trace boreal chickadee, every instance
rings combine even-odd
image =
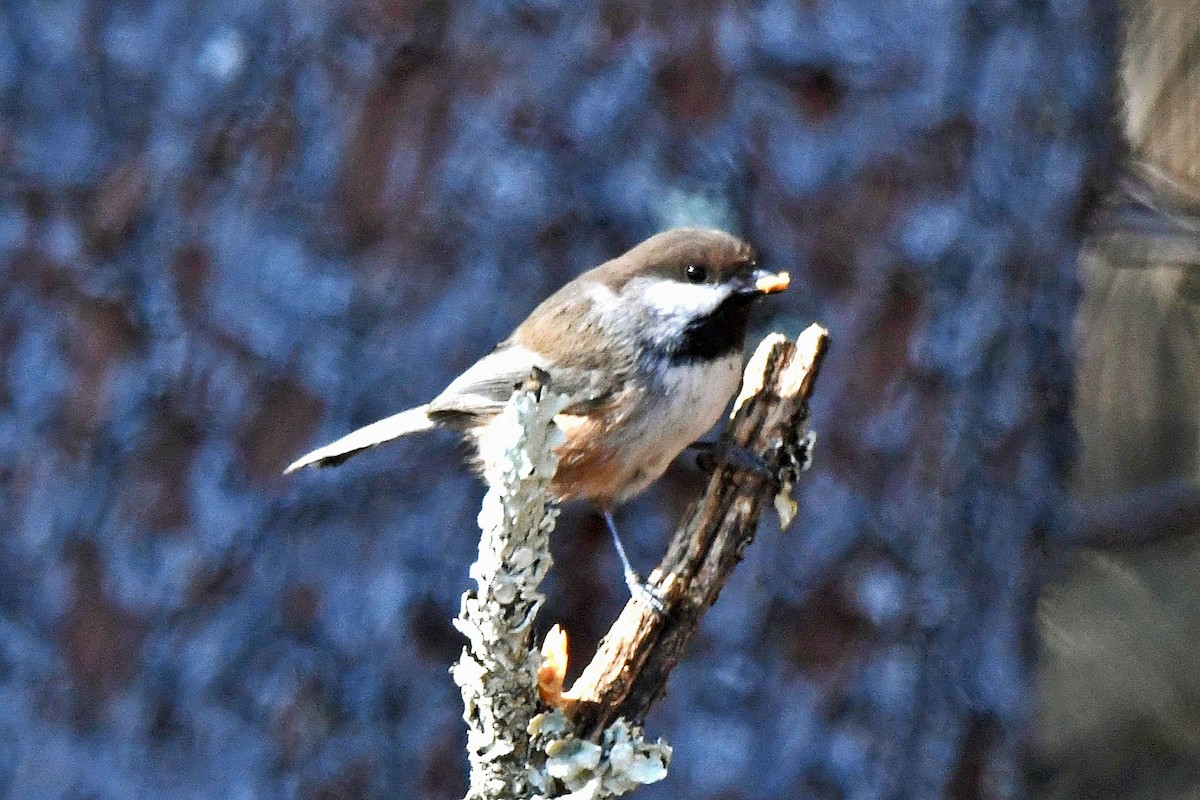
[[[543,301],[511,335],[455,379],[431,402],[372,423],[297,459],[285,472],[311,465],[334,466],[354,454],[399,437],[440,427],[460,431],[474,444],[535,366],[548,373],[554,391],[568,396],[568,405],[556,420],[566,436],[552,488],[561,500],[585,499],[604,514],[634,594],[642,586],[630,568],[611,518],[611,509],[639,493],[662,474],[674,458],[715,424],[738,387],[750,305],[758,297],[787,289],[789,276],[760,269],[749,244],[718,230],[679,228],[654,235],[624,254],[580,275]]]

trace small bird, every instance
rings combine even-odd
[[[553,391],[567,395],[569,405],[555,418],[567,440],[558,448],[559,466],[551,487],[561,501],[586,500],[604,515],[632,593],[643,597],[645,588],[630,565],[612,517],[612,509],[641,492],[664,472],[672,460],[716,423],[738,387],[750,306],[755,299],[787,289],[790,276],[761,269],[749,244],[717,229],[678,228],[654,235],[618,257],[585,272],[548,297],[496,348],[463,372],[430,402],[374,422],[299,458],[284,470],[286,474],[310,465],[332,466],[363,450],[414,433],[442,427],[458,431],[476,445],[518,386],[536,368],[548,372]]]

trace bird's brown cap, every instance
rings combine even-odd
[[[719,230],[696,228],[676,228],[656,234],[635,246],[621,256],[597,268],[598,276],[615,289],[635,276],[650,275],[679,280],[687,280],[688,267],[704,269],[710,279],[718,282],[736,273],[748,273],[756,267],[756,257],[753,248],[743,240]]]

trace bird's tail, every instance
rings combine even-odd
[[[331,443],[310,452],[295,461],[284,470],[285,475],[307,466],[314,465],[323,467],[337,465],[358,452],[410,434],[432,429],[436,426],[427,415],[427,405],[422,405],[393,415],[358,429]]]

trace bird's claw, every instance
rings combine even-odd
[[[634,600],[640,602],[653,611],[657,615],[662,617],[665,613],[664,599],[660,591],[642,579],[638,573],[631,571],[626,573],[625,580],[631,596]]]
[[[740,471],[752,473],[766,480],[776,487],[782,486],[782,481],[777,470],[765,459],[747,448],[720,439],[712,442],[696,442],[688,447],[699,451],[696,460],[697,466],[707,473],[713,472],[718,465],[724,465]]]
[[[622,567],[625,582],[633,599],[641,602],[660,616],[666,612],[661,594],[649,586],[633,568],[618,533],[615,522],[610,511],[606,510],[601,512],[609,530]]]
[[[807,470],[811,462],[811,453],[815,440],[815,434],[809,430],[802,438],[793,431],[789,437],[778,442],[770,460],[746,448],[721,439],[714,441],[694,442],[689,448],[699,451],[696,461],[698,467],[709,474],[720,464],[756,475],[765,480],[777,490],[793,485],[801,472]]]

